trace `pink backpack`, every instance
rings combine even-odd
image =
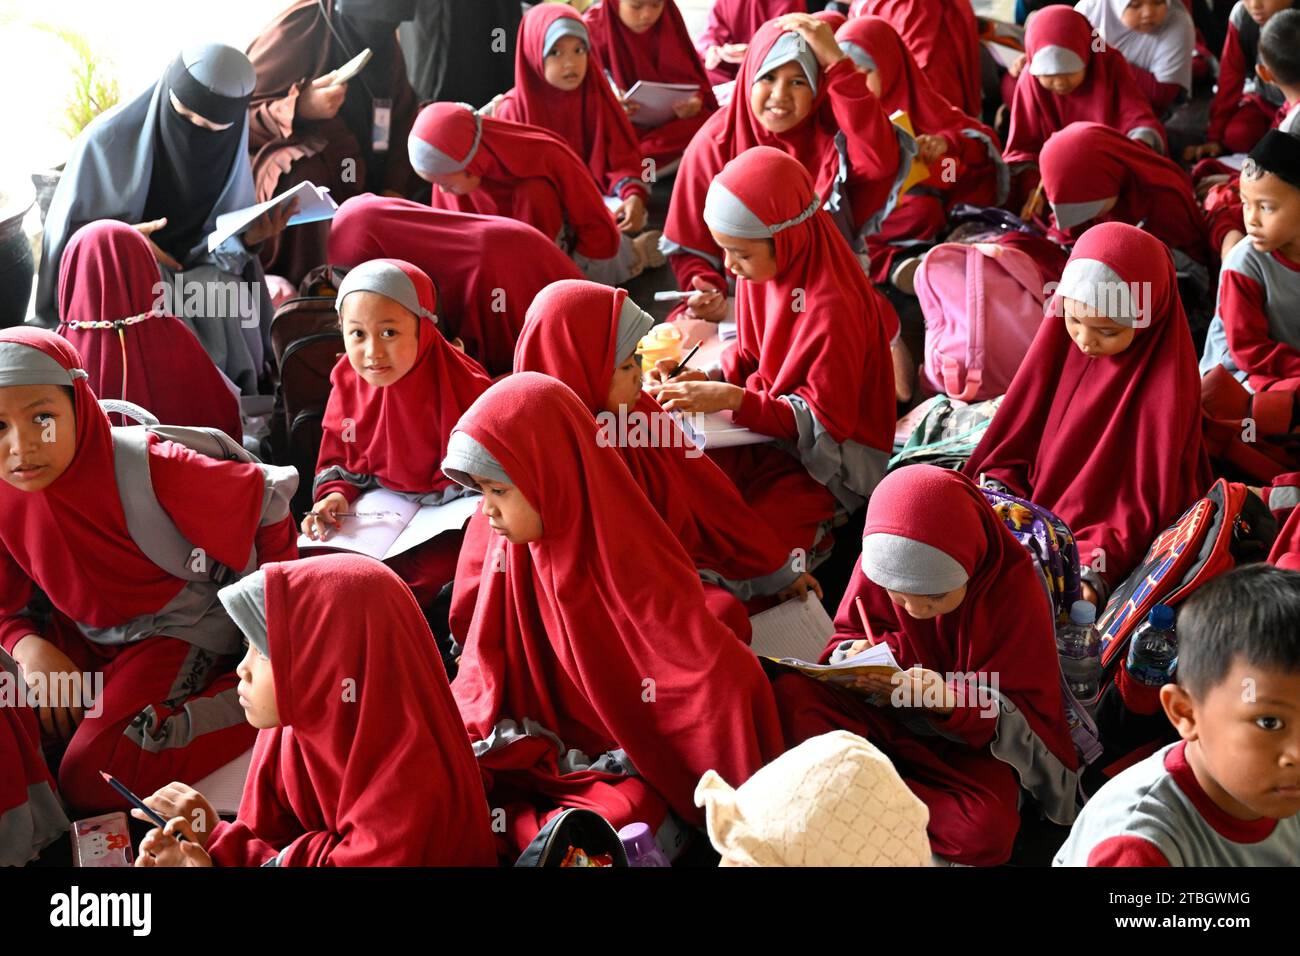
[[[982,401],[1005,393],[1041,323],[1045,300],[1041,270],[1026,252],[1004,245],[983,242],[971,244],[943,243],[927,252],[915,275],[915,288],[925,320],[926,328],[921,378],[929,390],[966,402]]]

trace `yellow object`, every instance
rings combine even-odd
[[[918,159],[914,159],[911,167],[900,189],[900,194],[905,193],[910,190],[913,186],[930,178],[931,172],[929,166]],[[892,123],[902,129],[915,139],[915,132],[907,112],[903,110],[897,110],[889,117]]]
[[[655,367],[657,362],[665,358],[679,363],[683,354],[684,335],[678,327],[671,323],[662,323],[653,327],[639,342],[636,351],[641,358],[643,372],[648,372]]]

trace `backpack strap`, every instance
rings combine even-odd
[[[209,556],[205,557],[181,533],[158,501],[152,483],[149,465],[149,425],[137,425],[111,428],[116,483],[129,535],[144,555],[161,569],[178,578],[189,581],[212,581],[222,586],[237,577],[232,570]]]
[[[966,246],[966,311],[968,334],[967,352],[965,358],[966,373],[964,386],[959,384],[958,375],[961,367],[953,357],[945,355],[941,356],[944,390],[950,397],[963,402],[970,402],[978,394],[982,380],[985,351],[986,314],[984,292],[984,258],[987,253],[978,245]]]

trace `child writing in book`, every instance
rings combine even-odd
[[[60,269],[58,334],[67,339],[83,358],[92,391],[105,398],[124,399],[145,408],[163,423],[218,428],[237,441],[243,437],[238,392],[216,367],[196,336],[178,319],[157,307],[160,273],[147,239],[137,230],[114,220],[100,220],[80,228],[65,248]]]
[[[705,224],[703,214],[710,183],[730,161],[755,146],[773,147],[796,159],[812,178],[819,203],[834,213],[836,224],[858,252],[860,236],[872,233],[892,207],[915,150],[911,137],[891,124],[878,98],[872,93],[837,43],[828,24],[803,14],[793,14],[764,24],[752,38],[731,102],[709,119],[688,147],[676,177],[661,243],[682,290],[696,292],[685,302],[686,316],[715,322],[726,318],[734,302],[729,299],[723,252]]]
[[[432,103],[420,112],[408,142],[411,162],[417,173],[437,187],[430,200],[433,207],[509,217],[532,225],[570,254],[590,278],[614,284],[638,275],[650,261],[659,261],[658,232],[645,232],[634,239],[620,229],[582,160],[555,134],[540,127],[479,115],[463,104]]]
[[[1036,165],[1043,145],[1052,134],[1077,121],[1102,123],[1164,155],[1167,151],[1165,131],[1145,95],[1139,90],[1122,52],[1106,46],[1097,49],[1089,20],[1072,8],[1057,5],[1040,10],[1030,18],[1025,36],[1026,62],[1015,83],[1010,125],[1004,155],[1015,177],[1011,206],[1016,209],[1037,183]]]
[[[201,793],[179,781],[160,788],[143,802],[169,822],[148,832],[140,844],[136,866],[491,866],[496,857],[482,782],[428,627],[404,585],[377,561],[358,555],[330,555],[268,566],[220,592],[221,601],[242,632],[248,649],[239,665],[239,702],[246,722],[259,732],[236,820],[225,823]]]
[[[423,504],[438,505],[462,496],[465,490],[440,470],[452,426],[491,381],[480,365],[448,342],[438,330],[433,283],[418,268],[400,259],[375,259],[351,269],[340,286],[337,299],[346,352],[331,373],[332,388],[322,421],[323,434],[313,490],[314,508],[302,521],[302,532],[310,538],[327,541],[331,532],[359,519],[347,514],[365,491],[381,487]],[[408,584],[421,607],[428,607],[454,575],[462,534],[446,532],[389,560],[389,566]]]
[[[1075,245],[1040,328],[1007,392],[1003,411],[995,419],[962,471],[971,478],[998,485],[1055,513],[1073,530],[1083,565],[1083,596],[1102,608],[1111,590],[1130,574],[1154,538],[1209,488],[1212,478],[1201,438],[1200,386],[1194,347],[1178,292],[1172,257],[1156,237],[1124,223],[1103,223],[1089,229]]]
[[[1066,241],[1074,241],[1094,223],[1106,221],[1121,222],[1144,228],[1170,247],[1184,268],[1196,263],[1202,270],[1214,260],[1207,241],[1205,216],[1197,203],[1189,175],[1172,160],[1097,122],[1076,122],[1051,135],[1038,156],[1044,196],[1050,207],[1053,223]]]
[[[552,240],[525,223],[497,216],[454,212],[403,199],[364,194],[342,203],[331,224],[329,248],[331,263],[350,268],[375,258],[398,257],[413,263],[435,283],[440,330],[449,340],[461,340],[468,355],[480,362],[490,375],[498,376],[511,371],[516,340],[529,304],[540,289],[556,279],[583,277],[576,265]]]
[[[625,292],[587,282],[565,280],[546,287],[533,302],[516,350],[516,371],[534,371],[553,376],[571,387],[597,419],[605,442],[617,448],[648,499],[685,548],[706,582],[747,601],[760,596],[805,597],[811,588],[820,598],[820,587],[811,575],[800,572],[791,557],[799,542],[783,542],[745,502],[734,485],[709,457],[700,453],[658,403],[642,390],[641,365],[636,345],[655,323]]]
[[[606,0],[588,9],[584,16],[593,47],[619,89],[627,91],[639,81],[697,85],[695,92],[685,93],[673,105],[674,118],[658,126],[637,125],[637,104],[624,100],[624,105],[637,133],[643,155],[659,165],[661,175],[669,164],[679,160],[688,143],[704,122],[718,107],[711,83],[693,46],[681,13],[674,0]]]
[[[1079,0],[1074,7],[1093,25],[1099,40],[1123,53],[1138,86],[1146,96],[1158,116],[1164,116],[1177,101],[1192,94],[1193,54],[1196,44],[1196,28],[1188,7],[1180,0]]]
[[[1227,33],[1219,62],[1219,77],[1211,110],[1206,143],[1185,149],[1184,160],[1191,160],[1228,153],[1242,153],[1250,151],[1268,129],[1273,126],[1277,111],[1284,105],[1285,99],[1278,87],[1258,70],[1258,54],[1262,29],[1274,15],[1295,6],[1294,0],[1238,0],[1230,12]]]
[[[918,142],[918,160],[929,168],[929,176],[909,187],[875,233],[866,236],[873,283],[887,282],[902,246],[936,237],[947,225],[947,211],[960,202],[989,207],[1000,204],[1006,197],[1009,184],[1007,168],[1001,157],[1001,144],[993,130],[948,101],[931,82],[889,22],[876,16],[859,16],[840,28],[835,36],[887,113],[905,112]]]
[[[619,201],[614,214],[620,230],[630,235],[641,232],[646,225],[648,189],[641,176],[644,172],[640,144],[623,109],[606,80],[601,59],[592,51],[588,30],[577,12],[562,4],[540,4],[531,8],[520,22],[516,50],[516,86],[485,108],[492,116],[545,128],[559,135],[585,162],[602,194]]]
[[[878,641],[886,642],[902,668],[891,676],[862,677],[858,690],[838,688],[796,673],[778,677],[775,687],[788,742],[795,743],[843,728],[871,740],[890,758],[912,790],[929,807],[929,835],[936,862],[994,866],[1007,862],[1018,829],[1021,787],[1033,792],[1049,819],[1067,825],[1075,818],[1079,763],[1066,721],[1051,606],[1027,552],[1014,538],[975,485],[960,474],[925,464],[893,471],[880,484],[868,505],[860,563],[835,617],[836,633],[822,655],[834,662]]]
[[[1251,563],[1208,582],[1178,608],[1178,655],[1176,679],[1160,689],[1160,703],[1182,740],[1165,747],[1111,779],[1088,801],[1054,860],[1053,866],[1127,867],[1132,866],[1295,866],[1300,852],[1300,572]]]
[[[494,534],[484,558],[473,615],[453,691],[489,787],[491,805],[506,808],[507,841],[520,850],[561,807],[595,808],[616,827],[640,820],[658,830],[671,810],[692,825],[703,821],[691,798],[697,780],[710,767],[739,783],[784,749],[770,685],[753,654],[707,611],[699,578],[690,558],[641,492],[616,449],[600,446],[591,413],[565,384],[535,372],[518,372],[496,383],[467,411],[453,433],[443,471],[484,495],[482,510]]]
[[[1201,364],[1206,411],[1211,421],[1212,451],[1259,480],[1268,481],[1278,473],[1300,469],[1296,435],[1297,395],[1300,391],[1300,251],[1300,138],[1270,129],[1242,165],[1240,188],[1247,235],[1226,256],[1221,270],[1216,315],[1211,324]],[[1242,432],[1246,419],[1256,427]]]
[[[739,487],[743,498],[776,530],[782,542],[792,542],[810,556],[810,569],[828,553],[832,520],[859,508],[883,475],[891,446],[895,408],[889,343],[897,329],[897,317],[872,286],[814,190],[812,176],[796,159],[772,147],[758,146],[730,161],[711,183],[702,215],[736,280],[737,341],[724,352],[713,381],[703,371],[689,370],[664,383],[667,362],[655,371],[652,393],[666,410],[689,412],[732,411],[736,423],[777,441],[722,449],[711,455]]]
[[[38,711],[45,740],[64,749],[58,772],[59,793],[76,811],[97,812],[122,806],[123,800],[99,775],[104,770],[134,790],[148,792],[170,779],[198,779],[235,758],[251,744],[251,731],[235,713],[235,680],[227,671],[239,644],[237,629],[217,601],[218,582],[251,571],[261,562],[296,558],[289,502],[298,482],[295,470],[236,461],[217,461],[151,433],[115,436],[90,387],[79,356],[66,341],[43,329],[19,328],[0,332],[0,559],[0,646],[21,667],[29,685],[92,672],[103,673],[103,687],[94,702],[68,701]],[[54,610],[43,615],[32,605],[38,587]],[[151,490],[154,501],[141,497],[141,487]]]

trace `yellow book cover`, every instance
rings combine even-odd
[[[905,193],[918,183],[929,179],[931,174],[928,165],[915,158],[900,190],[900,194]],[[903,110],[896,110],[890,117],[891,122],[902,129],[915,138],[915,133],[907,112]]]

